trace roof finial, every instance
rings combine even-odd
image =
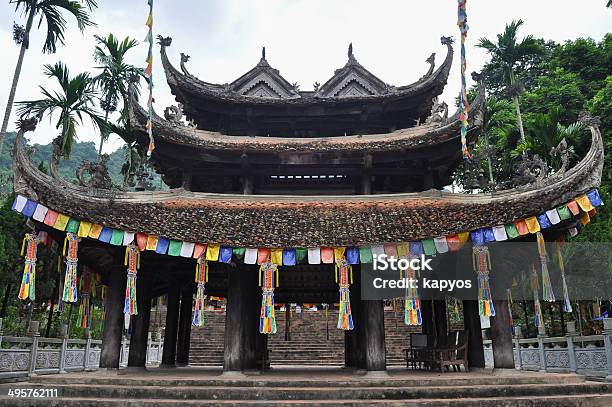
[[[349,43],[348,52],[348,56],[349,60],[350,60],[354,59],[353,51],[353,47],[352,43],[353,42]]]
[[[266,59],[266,49],[264,45],[262,48],[262,54],[261,59],[264,60]]]

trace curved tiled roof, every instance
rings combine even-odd
[[[387,87],[384,93],[375,95],[332,97],[326,97],[312,96],[310,92],[295,93],[292,97],[284,98],[262,98],[239,94],[231,91],[230,85],[225,85],[205,82],[190,74],[182,72],[175,68],[169,60],[166,49],[171,40],[161,40],[161,59],[169,86],[175,95],[189,94],[230,103],[266,105],[282,105],[287,104],[303,106],[315,106],[360,101],[374,103],[414,97],[424,97],[424,102],[430,103],[432,97],[439,95],[447,81],[453,58],[452,40],[444,38],[443,42],[447,47],[447,54],[442,64],[434,71],[430,75],[426,75],[413,84],[396,87]],[[277,77],[277,72],[270,67],[272,76]],[[286,82],[283,78],[278,77],[279,82]],[[381,81],[377,78],[373,77],[372,80]]]
[[[432,146],[456,140],[458,152],[460,148],[460,129],[459,112],[444,121],[436,123],[431,123],[407,129],[398,130],[390,133],[346,136],[305,138],[252,136],[230,136],[217,132],[197,129],[168,121],[155,114],[153,120],[153,130],[156,140],[162,140],[169,143],[210,150],[277,152],[302,152],[306,153],[319,152],[372,152],[399,151]],[[480,130],[485,104],[485,89],[481,81],[478,97],[470,107],[469,116],[473,118],[470,124],[470,141],[473,141]],[[129,102],[131,125],[141,133],[141,141],[148,144],[148,136],[145,129],[146,113],[140,106],[133,96]]]
[[[329,196],[271,196],[198,193],[178,189],[158,192],[124,192],[85,188],[42,173],[29,159],[24,150],[23,130],[17,137],[14,153],[14,190],[18,193],[72,217],[117,229],[137,231],[183,241],[220,243],[238,247],[307,247],[361,245],[391,242],[403,242],[452,234],[484,227],[502,224],[537,214],[566,202],[578,195],[599,186],[603,164],[603,145],[601,135],[597,127],[591,126],[592,145],[585,157],[574,167],[563,173],[558,173],[538,183],[518,188],[491,193],[463,194],[432,190],[421,193],[408,193],[389,195]]]

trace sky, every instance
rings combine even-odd
[[[192,57],[187,66],[192,74],[208,82],[229,83],[253,67],[259,60],[262,46],[266,47],[267,60],[291,83],[298,82],[301,90],[311,90],[315,82],[323,83],[346,63],[348,43],[352,41],[355,56],[361,64],[387,83],[397,86],[415,82],[428,70],[426,59],[432,52],[437,52],[437,63],[441,64],[446,52],[439,39],[442,35],[458,38],[456,0],[405,1],[397,0],[156,0],[154,12],[154,35],[172,36],[173,42],[168,51],[173,64],[179,67],[179,56],[182,51]],[[469,0],[468,6],[467,72],[479,71],[488,58],[484,52],[474,46],[480,37],[494,38],[512,18],[525,20],[520,36],[530,34],[559,42],[580,37],[589,37],[599,40],[612,28],[612,11],[605,8],[606,0],[515,0],[511,2],[496,0]],[[44,41],[44,26],[32,33],[17,92],[16,101],[31,100],[40,97],[39,85],[53,90],[58,86],[42,75],[43,65],[61,60],[67,64],[73,74],[84,71],[95,71],[92,55],[95,44],[93,34],[136,38],[141,43],[127,59],[133,64],[144,68],[148,44],[143,43],[148,6],[146,0],[98,0],[99,8],[92,14],[97,26],[87,29],[82,35],[69,16],[65,47],[59,47],[57,54],[45,55],[40,52]],[[19,49],[12,40],[13,21],[25,25],[25,17],[16,12],[8,0],[0,3],[0,109],[4,113]],[[166,82],[159,58],[159,47],[156,43],[154,57],[155,109],[160,114],[167,105],[176,104]],[[452,106],[459,91],[460,79],[457,41],[453,67],[442,99]],[[30,138],[33,143],[49,143],[57,134],[55,123],[45,119]],[[98,141],[99,137],[89,124],[78,130],[79,141]],[[103,149],[108,153],[122,145],[122,141],[113,136]],[[9,129],[13,129],[16,118],[13,112]]]

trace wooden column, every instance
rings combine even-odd
[[[509,315],[508,300],[494,300],[494,307],[496,315],[490,318],[491,324],[490,330],[492,342],[494,365],[495,368],[508,368],[515,369],[512,335],[512,328]]]
[[[361,301],[363,321],[365,331],[365,366],[368,371],[386,371],[385,333],[384,326],[384,305],[382,300],[365,300]]]
[[[245,328],[248,324],[248,302],[244,299],[248,294],[247,285],[242,277],[243,272],[236,270],[228,273],[228,289],[226,311],[224,353],[224,363],[223,370],[226,372],[239,372],[243,370],[245,354],[243,347],[244,342],[242,339]]]
[[[262,291],[258,284],[258,274],[256,268],[251,266],[244,266],[240,273],[240,277],[242,281],[246,295],[243,300],[245,308],[245,319],[244,330],[242,333],[243,370],[253,370],[257,368],[261,359],[261,353],[258,354],[258,340],[260,348],[265,343],[257,336],[267,336],[259,333],[259,322],[261,302],[261,296],[258,294]]]
[[[171,287],[168,293],[168,299],[166,313],[166,319],[164,337],[164,344],[162,358],[161,367],[176,367],[176,361],[177,338],[178,328],[179,313],[180,299],[180,291],[178,287]]]
[[[372,165],[373,158],[371,154],[365,154],[363,160],[363,171],[361,183],[361,193],[365,195],[372,194],[372,181],[370,172]]]
[[[108,284],[106,292],[105,305],[105,318],[101,349],[100,362],[100,368],[113,369],[118,369],[120,359],[122,332],[123,334],[124,318],[123,310],[124,304],[124,296],[127,280],[125,267],[121,266],[115,266],[110,269],[108,275]]]
[[[353,321],[354,329],[349,331],[345,331],[345,366],[358,369],[366,369],[365,358],[365,324],[362,316],[363,314],[361,297],[360,276],[359,266],[354,266],[353,272],[355,284],[351,286],[350,292],[351,306],[351,310]]]
[[[191,284],[181,290],[181,297],[179,317],[178,328],[177,351],[176,352],[176,366],[187,366],[189,362],[190,338],[192,322],[193,296],[193,285]]]
[[[436,333],[434,319],[433,308],[433,304],[432,300],[421,300],[421,309],[422,323],[421,330],[422,328],[422,333],[427,335],[427,342],[428,346],[434,346],[436,337]]]
[[[184,167],[183,170],[181,184],[182,188],[188,191],[191,191],[192,187],[193,173],[193,169],[190,167]]]
[[[463,305],[464,323],[465,329],[468,329],[468,360],[469,368],[485,368],[484,352],[480,320],[478,302],[477,300],[464,300]]]
[[[447,306],[445,298],[440,300],[434,300],[433,303],[434,315],[435,329],[437,341],[437,346],[443,346],[447,345],[448,329],[447,310],[446,308]]]
[[[138,314],[131,317],[131,332],[128,362],[128,368],[144,369],[146,364],[148,336],[150,323],[151,301],[151,292],[153,273],[149,273],[141,271],[137,274],[136,288],[137,298],[136,296]]]

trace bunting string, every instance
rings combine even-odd
[[[557,259],[558,264],[560,271],[563,289],[563,308],[564,312],[568,313],[572,313],[572,308],[565,276],[564,262],[563,257],[561,251],[561,247],[563,243],[562,241],[557,241],[555,245],[555,252]]]
[[[412,326],[417,325],[421,326],[422,322],[420,300],[416,283],[416,275],[415,270],[408,266],[407,273],[407,277],[409,282],[406,286],[405,295],[405,316],[404,320],[406,325]]]
[[[265,334],[274,334],[277,332],[277,328],[274,309],[274,290],[278,285],[278,266],[275,264],[268,261],[260,265],[259,272],[259,284],[262,288],[262,302],[260,316],[260,333]]]
[[[152,72],[153,62],[153,1],[155,0],[148,0],[149,10],[149,14],[145,25],[148,27],[148,32],[145,40],[149,45],[145,71],[149,93],[147,107],[147,122],[146,127],[149,138],[149,142],[147,154],[150,157],[155,147],[155,143],[152,129],[153,107],[153,76]]]
[[[495,311],[491,294],[489,276],[491,269],[490,253],[487,245],[481,246],[473,246],[473,261],[474,269],[477,273],[478,283],[479,313],[482,316],[489,316],[487,317],[495,316]]]
[[[63,252],[66,259],[66,269],[64,279],[63,294],[62,301],[73,303],[77,302],[77,271],[78,259],[77,255],[78,251],[78,236],[74,233],[68,232],[64,241]]]
[[[339,305],[339,311],[337,327],[339,329],[346,330],[350,330],[354,329],[350,303],[350,286],[353,282],[352,266],[348,264],[345,256],[341,256],[335,260],[335,277],[336,281],[339,285],[339,292],[340,296]]]
[[[21,300],[30,299],[30,301],[35,301],[35,278],[37,255],[37,246],[39,241],[37,233],[35,232],[25,234],[22,244],[21,252],[21,256],[25,256],[25,263],[24,265],[22,281],[18,297]]]
[[[554,293],[551,282],[547,264],[548,264],[548,259],[546,251],[545,241],[542,233],[538,231],[536,234],[537,239],[538,251],[540,259],[541,266],[542,280],[542,287],[543,291],[542,298],[545,301],[551,302],[555,302],[555,298]]]
[[[192,322],[194,326],[201,327],[204,325],[203,313],[205,306],[205,285],[208,281],[208,263],[204,256],[200,256],[197,261],[196,265],[195,282],[197,283],[197,287],[193,320]]]
[[[137,306],[136,287],[137,273],[140,266],[140,254],[139,250],[134,242],[132,242],[126,247],[126,251],[124,265],[127,266],[127,279],[125,295],[124,310],[124,315],[138,315]]]
[[[466,70],[467,70],[465,42],[469,28],[467,22],[467,17],[466,6],[467,0],[458,0],[458,23],[457,21],[461,36],[461,44],[460,48],[461,58],[461,80],[460,107],[461,113],[460,117],[461,127],[460,131],[461,137],[463,159],[472,158],[467,146],[468,116],[469,105],[466,82]]]

